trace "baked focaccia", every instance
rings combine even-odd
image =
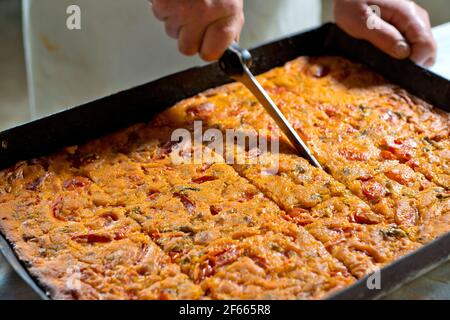
[[[48,156],[21,162],[0,172],[0,229],[51,297],[59,299],[320,299],[345,287],[450,230],[449,114],[438,110],[386,81],[382,77],[362,66],[339,57],[302,57],[259,76],[259,80],[324,167],[325,171],[314,168],[305,160],[297,156],[274,122],[247,89],[235,83],[212,89],[182,101],[145,124],[139,124],[79,146],[72,146]],[[223,155],[205,144],[186,146],[171,138],[177,128],[194,135],[196,121],[201,121],[201,130],[216,129],[225,134],[228,129],[252,133],[260,139],[279,143],[279,154],[274,151],[250,154],[247,150],[226,146],[225,151],[244,153],[244,158],[263,160],[249,163],[225,163]],[[188,158],[198,151],[211,155],[200,163],[176,162],[173,156]]]

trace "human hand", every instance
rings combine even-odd
[[[422,8],[413,2],[408,0],[335,0],[335,17],[337,25],[349,34],[355,38],[367,40],[383,51],[396,58],[401,59],[409,58],[418,64],[429,67],[435,63],[437,51],[437,46],[431,31],[430,19],[427,11]],[[381,18],[374,14],[370,6],[378,6],[381,10]],[[373,19],[372,24],[376,28],[369,28],[368,23],[369,19]]]
[[[203,60],[210,61],[214,61],[219,59],[232,42],[239,39],[239,36],[244,23],[243,0],[150,0],[153,12],[156,18],[164,22],[167,34],[171,37],[178,40],[178,46],[181,53],[191,56],[198,53]]]

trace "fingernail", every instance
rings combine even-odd
[[[397,58],[402,59],[408,58],[410,55],[410,46],[403,40],[401,40],[397,42],[394,49],[395,54]]]

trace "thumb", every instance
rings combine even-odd
[[[396,27],[385,21],[380,17],[371,11],[370,7],[367,7],[368,13],[365,19],[354,20],[353,23],[363,24],[359,26],[351,26],[351,29],[347,24],[343,29],[355,38],[366,40],[370,42],[378,48],[393,57],[399,59],[405,59],[411,56],[411,48],[404,36],[398,31]]]

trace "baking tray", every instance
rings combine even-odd
[[[80,144],[138,122],[144,122],[151,119],[155,114],[173,105],[179,101],[213,87],[231,82],[220,70],[216,63],[205,66],[194,68],[61,112],[5,131],[0,133],[0,169],[11,166],[18,161],[44,155],[58,150],[65,146]],[[398,85],[437,107],[450,112],[450,82],[406,60],[398,61],[381,52],[367,42],[354,39],[347,35],[334,24],[326,24],[319,28],[286,37],[260,46],[251,50],[254,60],[253,73],[259,74],[281,65],[299,56],[339,55],[368,66]],[[376,299],[448,260],[450,253],[450,233],[439,238],[418,250],[392,263],[380,271],[381,289],[370,290],[367,285],[367,277],[329,297],[329,299]],[[21,262],[15,254],[12,245],[0,234],[2,252],[8,261],[19,274],[41,298],[48,298],[45,288],[29,273],[25,264]]]

